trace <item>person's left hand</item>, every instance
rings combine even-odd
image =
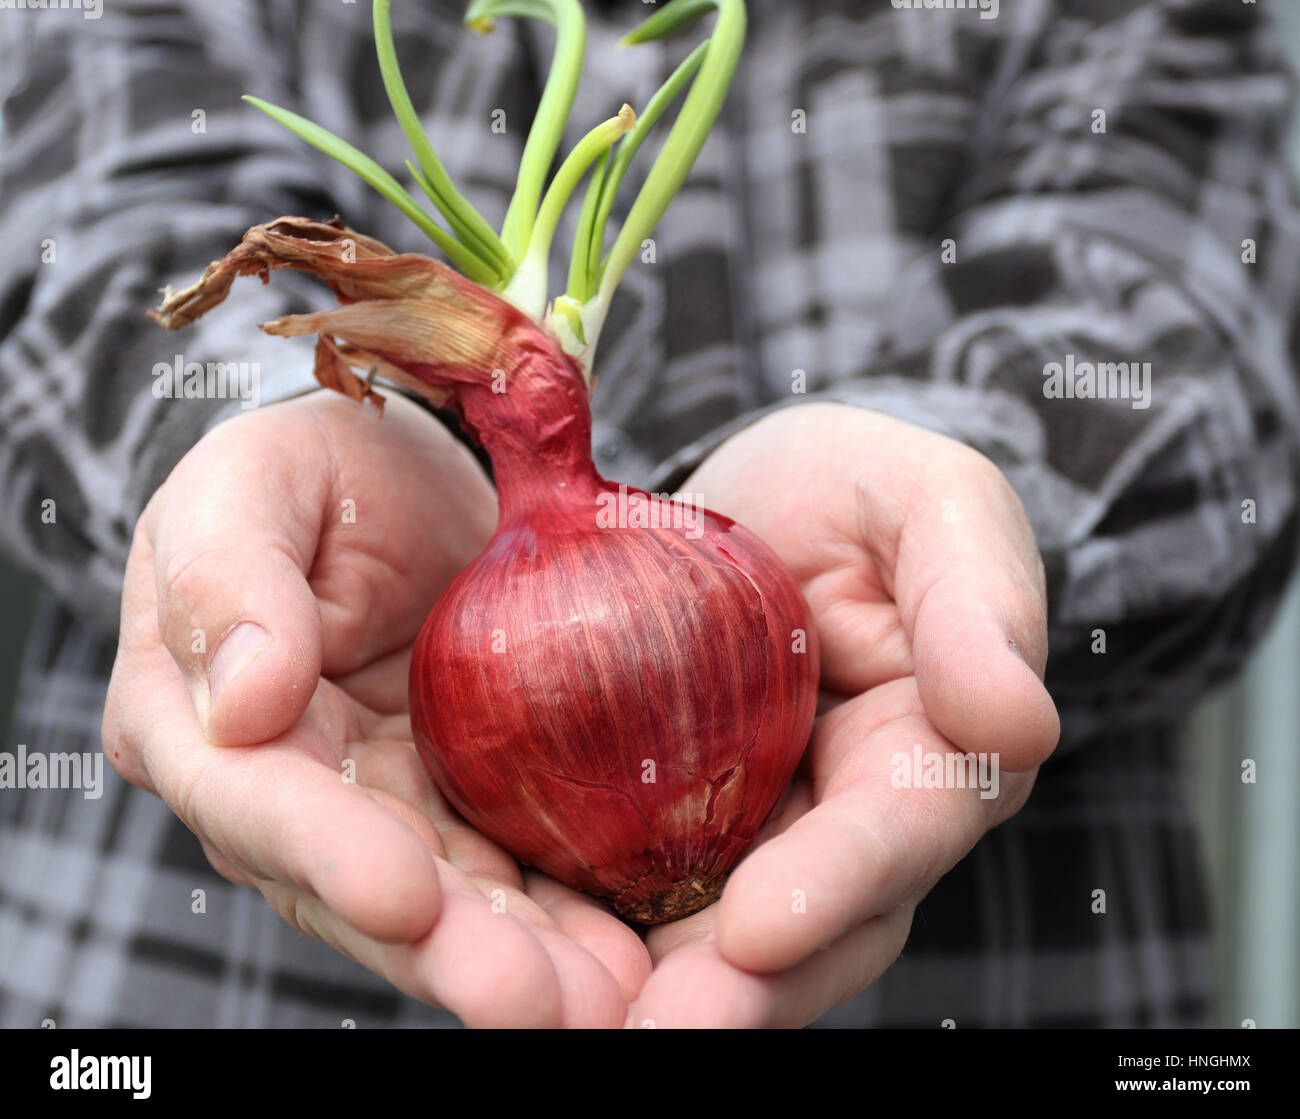
[[[859,993],[901,953],[916,904],[989,830],[1018,811],[1059,735],[1058,714],[1041,681],[1047,654],[1045,588],[1042,564],[1023,507],[993,463],[955,441],[874,412],[846,405],[810,403],[775,413],[726,441],[681,488],[757,533],[786,563],[809,601],[821,643],[823,707],[797,778],[754,849],[736,869],[718,902],[692,917],[650,930],[647,942],[656,967],[628,1012],[630,1026],[800,1026]],[[927,754],[988,754],[996,758],[997,796],[969,787],[896,787],[899,754],[911,758],[915,743]]]

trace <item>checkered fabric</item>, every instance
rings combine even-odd
[[[1212,1011],[1209,919],[1177,725],[1197,697],[1238,668],[1279,600],[1294,554],[1298,423],[1295,368],[1300,229],[1282,151],[1293,95],[1271,6],[1228,0],[1003,0],[993,20],[974,10],[898,9],[888,2],[750,0],[750,42],[722,119],[656,236],[657,262],[629,272],[601,342],[594,445],[602,474],[657,489],[673,485],[721,439],[767,410],[820,398],[859,403],[956,437],[993,458],[1022,496],[1047,564],[1051,610],[1050,688],[1063,714],[1063,740],[1022,813],[987,836],[921,904],[904,956],[868,992],[819,1020],[821,1025],[1153,1026],[1206,1024]],[[310,347],[264,337],[255,323],[324,303],[308,281],[286,275],[244,288],[179,342],[142,318],[162,284],[185,285],[251,225],[285,213],[343,218],[393,245],[420,250],[416,234],[350,175],[237,101],[248,90],[328,124],[394,168],[407,156],[373,63],[368,6],[327,0],[107,0],[97,21],[76,10],[0,10],[0,520],[5,548],[45,579],[8,750],[95,751],[129,533],[142,504],[189,445],[233,407],[226,401],[156,401],[150,371],[182,347],[187,360],[259,361],[267,400],[309,383]],[[0,1025],[107,1026],[456,1025],[279,921],[256,893],[221,881],[168,809],[105,769],[105,792],[0,790]],[[460,2],[394,4],[400,55],[426,126],[463,190],[499,220],[548,60],[549,31],[529,22],[467,39]],[[592,4],[584,106],[641,105],[695,39],[614,52],[613,41],[646,11],[638,0]],[[1150,362],[1151,399],[1052,399],[1043,392],[1048,362]],[[489,133],[494,108],[519,125]],[[796,369],[810,392],[791,394]]]

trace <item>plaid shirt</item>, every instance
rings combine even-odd
[[[658,263],[628,273],[601,342],[594,445],[602,474],[658,490],[673,485],[719,441],[764,410],[814,398],[855,402],[957,437],[994,459],[1021,495],[1046,560],[1051,608],[1049,686],[1063,714],[1063,740],[1024,811],[983,839],[921,904],[904,955],[874,986],[818,1024],[1159,1026],[1208,1022],[1212,1010],[1210,920],[1185,790],[1177,720],[1208,687],[1237,668],[1271,614],[1292,562],[1296,509],[1297,398],[1291,326],[1300,289],[1300,229],[1282,154],[1292,93],[1271,8],[1228,0],[1167,0],[1138,4],[1003,0],[995,20],[962,10],[899,10],[883,0],[751,1],[751,34],[733,92],[688,184],[656,232]],[[154,363],[173,358],[259,361],[265,401],[308,384],[311,348],[264,337],[255,323],[330,302],[300,276],[247,287],[183,336],[166,336],[142,318],[162,284],[186,285],[250,225],[284,214],[333,215],[396,246],[420,249],[412,230],[361,184],[236,99],[247,90],[316,118],[395,168],[407,155],[378,83],[366,5],[326,0],[109,0],[99,21],[74,11],[0,11],[0,244],[0,522],[6,547],[48,583],[28,652],[14,742],[32,752],[96,750],[122,571],[134,518],[173,464],[232,404],[218,401],[159,402],[149,390]],[[217,878],[195,840],[161,803],[105,770],[105,792],[0,791],[0,1025],[224,1025],[455,1024],[279,921],[255,893]],[[482,41],[461,30],[462,4],[408,2],[393,11],[402,58],[427,127],[464,191],[499,219],[549,56],[549,30],[513,21]],[[699,35],[616,53],[612,43],[645,12],[637,0],[592,5],[582,127],[625,100],[639,106]],[[1046,363],[1150,361],[1151,403],[1045,396]],[[805,370],[809,394],[791,396],[793,370]],[[506,133],[490,133],[493,109],[506,110]]]

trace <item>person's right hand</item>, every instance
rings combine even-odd
[[[195,445],[149,502],[137,526],[126,572],[120,641],[104,714],[105,753],[121,776],[161,797],[197,836],[214,867],[230,881],[256,886],[289,924],[325,941],[418,999],[445,1007],[471,1025],[621,1025],[651,966],[641,939],[602,905],[529,870],[466,825],[437,791],[412,746],[406,682],[412,643],[436,597],[455,574],[481,551],[496,522],[496,495],[475,460],[436,420],[402,398],[390,398],[383,416],[332,394],[321,393],[228,420]]]

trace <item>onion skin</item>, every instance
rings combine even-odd
[[[485,552],[456,578],[436,603],[416,641],[410,677],[411,718],[417,749],[441,789],[470,824],[524,862],[579,890],[610,899],[621,916],[650,925],[682,917],[712,902],[788,785],[808,740],[815,712],[818,654],[809,610],[792,576],[759,538],[723,516],[604,481],[591,465],[589,416],[583,392],[578,409],[540,410],[542,430],[526,431],[538,400],[476,389],[458,393],[460,409],[493,458],[501,500],[499,525]],[[638,502],[650,527],[616,527],[610,511]],[[558,364],[535,380],[550,383],[552,400],[574,399],[562,383],[570,375]]]

